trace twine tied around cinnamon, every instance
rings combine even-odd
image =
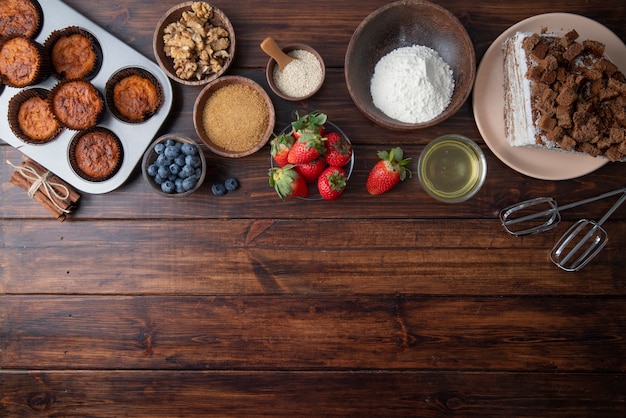
[[[7,160],[7,163],[14,168],[25,178],[33,182],[27,191],[28,197],[33,198],[38,189],[42,187],[48,197],[59,210],[64,213],[70,213],[70,210],[67,209],[58,204],[56,200],[52,198],[52,194],[59,200],[63,201],[69,198],[70,194],[68,187],[60,183],[48,180],[53,174],[48,170],[43,175],[39,175],[31,166],[16,166]],[[53,186],[55,186],[63,191],[63,194],[59,193]]]
[[[7,160],[6,162],[15,169],[10,179],[10,183],[19,187],[26,191],[28,196],[36,201],[62,222],[75,206],[81,196],[67,184],[53,173],[33,160],[28,158],[18,166],[13,164]]]

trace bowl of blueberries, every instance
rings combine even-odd
[[[164,196],[177,197],[187,196],[197,190],[203,183],[207,170],[205,157],[198,144],[189,138],[176,134],[166,134],[155,140],[144,154],[142,161],[142,172],[144,177],[156,192]]]

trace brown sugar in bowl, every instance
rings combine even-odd
[[[219,71],[206,75],[200,79],[184,79],[178,76],[174,67],[173,59],[166,54],[165,49],[164,36],[166,28],[171,24],[180,20],[184,12],[191,12],[191,8],[195,1],[189,1],[178,4],[167,11],[157,24],[153,39],[153,51],[158,64],[168,77],[177,82],[184,85],[191,85],[195,86],[204,85],[216,79],[226,72],[230,66],[234,58],[236,42],[234,29],[230,21],[224,12],[207,2],[204,2],[212,6],[213,12],[213,17],[209,22],[214,26],[223,28],[228,32],[228,36],[230,43],[227,49],[228,55]]]
[[[252,154],[260,149],[267,143],[273,132],[275,121],[275,111],[271,100],[263,88],[251,79],[239,76],[225,76],[217,79],[205,86],[196,100],[193,111],[195,128],[198,135],[211,151],[222,156],[232,158],[239,158]]]

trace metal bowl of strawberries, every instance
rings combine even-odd
[[[294,120],[270,141],[271,166],[269,172],[269,185],[274,188],[281,199],[294,198],[306,200],[336,200],[343,194],[353,171],[355,159],[355,154],[350,141],[346,134],[335,124],[329,121],[325,113],[315,111],[302,116],[296,114]]]

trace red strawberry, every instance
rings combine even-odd
[[[413,173],[405,166],[410,163],[411,158],[403,159],[403,150],[399,146],[388,151],[379,151],[378,155],[380,159],[375,165],[370,172],[366,184],[366,188],[369,193],[373,195],[378,195],[387,192],[397,185],[401,181],[405,180],[407,176],[411,177]]]
[[[277,167],[269,169],[269,182],[270,186],[274,187],[277,193],[281,199],[285,199],[285,197],[295,196],[306,197],[308,196],[308,188],[306,183],[299,173],[295,170],[293,165],[289,164],[283,167]]]
[[[312,183],[316,182],[321,173],[323,172],[326,167],[326,163],[323,157],[320,157],[316,159],[307,163],[299,164],[295,166],[296,171],[302,176],[307,183]]]
[[[326,161],[329,166],[336,166],[340,167],[346,165],[350,160],[352,156],[352,147],[345,137],[337,133],[331,132],[326,135],[327,140],[325,145],[327,150],[325,156]]]
[[[298,140],[302,134],[307,133],[318,134],[323,136],[325,131],[324,126],[327,120],[327,115],[321,112],[315,111],[301,117],[296,114],[297,118],[292,124],[292,132],[296,140]]]
[[[282,167],[288,164],[287,156],[295,141],[294,137],[290,134],[284,134],[279,136],[275,136],[272,140],[270,144],[271,148],[271,155],[278,166]]]
[[[325,138],[322,138],[319,134],[307,133],[303,133],[291,148],[288,154],[288,164],[301,164],[309,162],[318,158],[325,153],[325,145],[324,147]]]
[[[334,200],[340,197],[346,187],[347,181],[347,176],[345,170],[340,167],[332,166],[325,169],[319,177],[318,180],[318,189],[322,198],[326,200]]]

